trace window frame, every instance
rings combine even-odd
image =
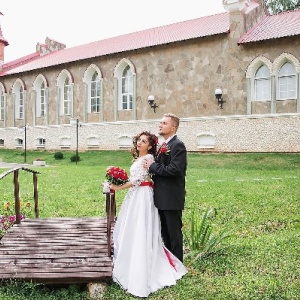
[[[254,75],[254,101],[271,101],[271,74],[269,68],[264,64],[257,68],[257,69]],[[258,97],[258,93],[259,93],[261,97]]]
[[[134,85],[133,80],[133,74],[131,70],[129,65],[127,65],[123,70],[122,74],[121,83],[121,110],[132,110],[133,108],[133,89]]]
[[[293,100],[297,99],[297,78],[296,69],[294,65],[290,62],[285,62],[278,70],[276,83],[277,99],[282,101],[287,100]],[[286,90],[281,90],[284,88]]]

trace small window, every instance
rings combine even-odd
[[[127,136],[123,136],[119,137],[118,144],[119,147],[122,148],[128,148],[132,147],[132,137],[125,135]]]
[[[100,140],[98,136],[89,136],[87,139],[87,143],[88,147],[98,147],[100,142]]]
[[[23,139],[19,138],[17,138],[16,141],[16,146],[18,147],[23,146]]]
[[[4,139],[0,139],[0,146],[2,146],[3,148],[4,144]]]
[[[71,144],[70,141],[70,137],[62,137],[60,140],[60,147],[63,148],[69,148]]]
[[[45,142],[47,141],[43,138],[39,138],[37,139],[38,143],[38,147],[45,147]]]
[[[208,133],[202,133],[197,136],[197,148],[201,148],[210,149],[215,147],[216,142],[216,138],[214,134]]]

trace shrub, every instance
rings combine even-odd
[[[73,155],[70,157],[71,162],[75,162],[80,160],[80,159],[79,155],[75,155],[77,154]],[[76,158],[77,156],[77,160]]]
[[[62,152],[55,152],[54,157],[56,160],[60,160],[63,159],[64,156]]]
[[[189,267],[197,260],[217,252],[221,249],[221,244],[223,240],[231,236],[231,231],[227,231],[223,230],[218,234],[213,233],[213,227],[210,221],[216,216],[216,209],[208,209],[202,214],[202,218],[196,218],[197,214],[194,208],[190,220],[190,231],[184,233],[190,252],[186,255],[192,257],[190,262],[187,267]]]

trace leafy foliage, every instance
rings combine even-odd
[[[190,228],[184,231],[184,235],[190,251],[186,256],[192,256],[192,258],[188,266],[188,267],[192,265],[195,261],[211,254],[215,253],[221,249],[221,242],[226,238],[230,236],[231,232],[223,230],[219,234],[213,233],[213,226],[211,222],[216,215],[216,210],[213,208],[207,210],[202,214],[202,218],[197,218],[197,213],[195,209],[192,211],[190,221]]]
[[[64,158],[64,156],[62,152],[56,152],[54,153],[54,157],[56,160],[60,160]]]
[[[270,14],[276,14],[282,12],[298,9],[300,8],[300,0],[264,0],[265,3]]]
[[[70,158],[71,162],[75,162],[78,161],[76,162],[80,161],[80,156],[76,154],[74,156],[73,154]]]

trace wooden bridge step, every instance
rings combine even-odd
[[[0,241],[0,279],[16,278],[49,284],[59,284],[80,283],[99,282],[112,277],[112,259],[107,254],[107,247],[106,218],[92,217],[85,218],[48,218],[26,219],[17,225],[15,224]]]

